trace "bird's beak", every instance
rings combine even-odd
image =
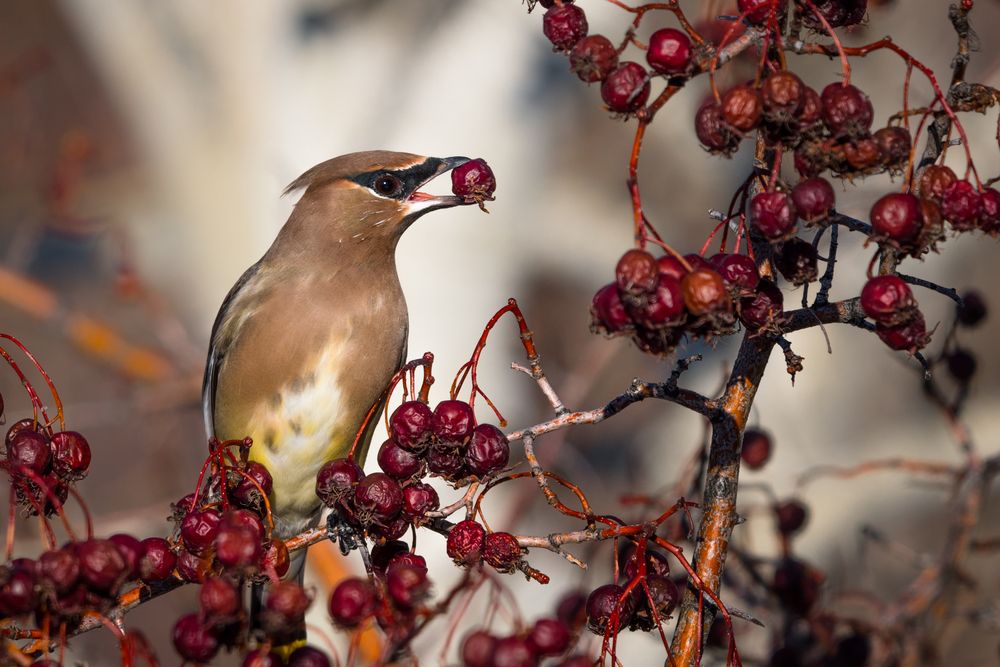
[[[445,158],[428,158],[421,166],[421,173],[426,169],[427,177],[417,185],[417,189],[406,199],[409,209],[408,217],[413,217],[433,210],[475,203],[464,198],[452,195],[444,195],[436,196],[421,191],[418,189],[438,176],[470,161],[470,158],[459,156]]]

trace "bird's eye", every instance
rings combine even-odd
[[[373,186],[375,191],[382,196],[391,197],[399,194],[402,189],[402,183],[399,178],[391,174],[382,174],[376,177]]]

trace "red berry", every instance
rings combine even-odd
[[[874,133],[873,138],[877,145],[884,165],[891,169],[900,169],[908,162],[911,145],[910,133],[904,128],[897,125],[880,129]]]
[[[772,450],[772,442],[770,436],[767,432],[756,429],[747,429],[744,433],[742,441],[741,452],[741,458],[744,465],[751,470],[757,470],[762,468],[770,459]]]
[[[63,431],[53,435],[51,442],[51,447],[53,462],[53,470],[61,478],[67,480],[76,480],[83,479],[87,475],[91,461],[91,450],[88,442],[80,433],[73,431]]]
[[[762,192],[755,195],[751,201],[750,211],[751,223],[753,227],[769,240],[774,241],[783,239],[794,233],[796,220],[796,212],[791,197],[783,192],[773,191],[771,192]]]
[[[293,652],[288,659],[287,667],[331,667],[330,659],[320,650],[311,646],[301,646]]]
[[[36,422],[31,418],[27,418],[14,422],[8,430],[5,437],[5,447],[9,447],[14,438],[20,433],[24,431],[36,431]]]
[[[411,609],[420,603],[429,595],[430,587],[430,582],[427,577],[427,569],[407,564],[397,564],[388,569],[386,579],[386,589],[393,603],[398,607],[405,609]]]
[[[763,112],[763,105],[760,94],[756,89],[749,85],[741,84],[729,89],[723,96],[721,101],[722,115],[725,122],[734,130],[744,133],[751,131],[759,125]]]
[[[224,526],[219,531],[214,541],[215,556],[222,568],[242,568],[254,565],[260,560],[263,550],[260,536],[250,529],[233,526]]]
[[[816,249],[810,242],[795,237],[784,242],[778,247],[774,257],[775,264],[783,277],[796,286],[808,283],[816,280],[818,271],[818,254]]]
[[[199,590],[199,599],[202,611],[207,621],[211,624],[233,618],[239,611],[241,607],[240,595],[236,587],[226,579],[219,577],[210,577],[204,581]]]
[[[217,511],[209,509],[205,510],[192,512],[185,517],[181,524],[181,538],[186,548],[193,553],[199,555],[204,553],[211,547],[218,532],[221,516]]]
[[[390,541],[375,544],[371,550],[370,559],[372,567],[376,574],[380,576],[384,576],[391,560],[397,555],[409,552],[409,547],[404,541]]]
[[[80,565],[80,578],[92,591],[103,594],[114,594],[128,575],[126,562],[118,548],[110,540],[90,539],[76,544],[76,550]]]
[[[648,577],[646,583],[649,590],[649,597],[648,599],[642,590],[641,600],[645,609],[649,609],[649,599],[650,597],[658,615],[661,620],[670,616],[680,600],[681,594],[676,584],[668,576],[653,574]],[[654,620],[650,612],[650,621]]]
[[[395,518],[401,511],[403,504],[402,492],[398,483],[386,474],[382,473],[372,473],[360,482],[355,489],[354,500],[354,505],[364,525],[373,521],[384,524]]]
[[[176,557],[176,567],[178,575],[185,581],[201,583],[212,569],[213,559],[212,554],[208,553],[204,555],[197,555],[185,549],[181,549]]]
[[[410,565],[427,570],[427,564],[425,559],[422,556],[409,552],[398,554],[391,559],[388,566],[391,567],[400,564]]]
[[[412,400],[403,403],[394,411],[390,418],[390,429],[392,436],[402,448],[418,453],[424,450],[429,444],[431,439],[433,414],[431,410],[424,402]]]
[[[795,500],[789,500],[776,505],[774,509],[779,532],[783,535],[788,536],[800,531],[804,526],[808,518],[808,510],[804,504]]]
[[[39,578],[44,588],[49,588],[55,593],[61,595],[70,591],[78,582],[80,571],[80,565],[78,557],[72,548],[64,547],[64,548],[46,551],[38,558],[38,570]]]
[[[568,4],[556,5],[547,10],[543,17],[543,33],[552,43],[555,49],[561,51],[568,51],[580,40],[587,35],[588,29],[586,14],[579,6]]]
[[[467,635],[463,642],[461,650],[462,662],[465,667],[492,667],[494,651],[497,639],[484,630],[478,630]]]
[[[719,273],[710,269],[698,269],[686,275],[682,283],[682,289],[685,305],[690,313],[697,316],[728,310],[731,304],[730,298],[723,279]]]
[[[612,334],[623,331],[631,326],[631,320],[626,311],[618,290],[617,283],[611,283],[601,288],[594,296],[591,307],[592,325],[592,330],[599,333]]]
[[[422,519],[428,512],[437,510],[440,505],[439,497],[435,489],[429,485],[421,482],[417,482],[402,489],[404,503],[402,511],[405,516],[411,519]]]
[[[985,188],[981,195],[982,203],[982,209],[979,222],[979,228],[983,231],[989,234],[997,234],[1000,230],[1000,191],[994,188]]]
[[[941,203],[942,214],[952,224],[953,228],[959,231],[967,231],[975,228],[978,224],[983,208],[982,198],[976,187],[966,180],[958,180],[952,184],[945,190]]]
[[[876,236],[902,243],[914,239],[921,232],[922,220],[920,202],[913,194],[896,192],[885,195],[876,202],[871,210],[871,222]]]
[[[458,480],[466,473],[464,456],[462,448],[438,445],[433,445],[426,453],[427,466],[430,472],[449,480]]]
[[[251,461],[243,472],[249,477],[241,477],[233,493],[233,498],[236,503],[243,507],[258,509],[263,506],[263,496],[269,495],[273,487],[273,479],[266,467],[259,463]]]
[[[35,431],[26,429],[18,432],[11,438],[6,447],[7,461],[13,466],[12,473],[19,474],[18,468],[23,468],[39,476],[46,475],[50,470],[52,459],[49,442],[43,435]]]
[[[302,587],[291,581],[279,581],[271,584],[264,606],[264,611],[261,615],[263,627],[267,630],[281,636],[286,634],[300,624],[304,618],[307,609],[311,603],[311,599]]]
[[[940,204],[943,199],[945,191],[958,180],[956,175],[952,169],[944,165],[931,165],[924,169],[919,178],[919,191],[921,196],[934,201]]]
[[[509,533],[503,532],[497,532],[486,535],[483,550],[483,558],[489,565],[502,572],[512,572],[522,555],[522,550],[515,537]]]
[[[245,654],[241,667],[284,667],[284,662],[278,653],[271,652],[267,652],[262,647],[251,651]]]
[[[639,576],[639,562],[635,545],[629,543],[622,551],[619,558],[623,575],[627,581]],[[669,575],[669,563],[665,555],[647,545],[645,556],[647,574]]]
[[[496,188],[496,179],[491,167],[481,158],[475,158],[451,170],[452,190],[455,195],[469,199],[478,200],[492,198]]]
[[[917,304],[908,285],[899,276],[889,275],[872,277],[865,285],[861,292],[860,301],[861,306],[866,315],[882,325],[889,326],[902,324],[912,317],[915,311]]]
[[[753,259],[746,255],[734,253],[725,255],[718,264],[718,272],[726,283],[738,289],[753,290],[759,281],[758,271]]]
[[[914,315],[906,322],[896,326],[876,325],[876,333],[883,342],[891,349],[899,351],[906,351],[912,354],[929,344],[930,337],[927,333],[924,318],[920,311],[915,311]]]
[[[267,548],[261,561],[261,568],[270,573],[273,569],[274,574],[279,577],[284,576],[288,571],[290,564],[290,558],[288,549],[284,541],[272,536],[270,545]]]
[[[692,55],[690,39],[687,34],[679,30],[671,28],[664,28],[654,32],[650,37],[646,55],[647,61],[651,68],[659,73],[672,74],[680,74],[686,72],[691,62]]]
[[[417,455],[400,447],[395,441],[390,438],[385,441],[379,449],[377,456],[378,465],[388,475],[398,480],[405,480],[420,475],[424,470],[424,461]]]
[[[825,87],[821,94],[823,120],[835,137],[863,137],[869,133],[873,118],[873,108],[870,100],[866,94],[851,84],[833,83]]]
[[[536,621],[526,639],[536,655],[545,656],[554,656],[564,653],[570,646],[572,638],[570,628],[562,620],[551,618],[543,618]]]
[[[783,309],[783,294],[776,284],[769,280],[763,278],[758,284],[754,295],[740,298],[738,312],[740,321],[751,331],[756,331],[775,326],[780,320]]]
[[[646,70],[640,64],[630,61],[625,61],[608,74],[603,83],[601,89],[602,98],[606,105],[613,111],[624,113],[636,111],[644,105],[648,99],[650,92],[650,83]]]
[[[240,508],[228,511],[222,515],[222,520],[219,529],[234,528],[250,531],[256,541],[260,542],[265,538],[265,532],[263,522],[259,515],[249,510]]]
[[[826,179],[819,177],[814,177],[801,180],[792,188],[791,197],[796,214],[808,223],[814,223],[826,219],[834,208],[835,202],[835,194],[833,188]]]
[[[7,618],[24,615],[34,611],[38,602],[38,598],[35,590],[36,578],[34,573],[31,569],[8,566],[2,566],[0,570],[0,616]]]
[[[865,171],[873,169],[884,163],[884,157],[878,144],[875,140],[869,137],[864,137],[851,140],[842,145],[843,154],[849,166],[856,171]]]
[[[661,276],[666,276],[671,277],[680,282],[688,272],[679,259],[671,255],[665,255],[658,258],[657,261]]]
[[[802,105],[804,93],[806,86],[796,74],[786,70],[780,70],[770,74],[761,84],[761,94],[764,118],[771,123],[785,124],[793,121]]]
[[[453,443],[457,445],[461,445],[470,434],[475,425],[475,415],[470,405],[464,401],[458,400],[446,400],[440,402],[436,407],[433,414],[432,427],[434,434],[441,443]]]
[[[366,476],[360,466],[353,459],[343,458],[328,462],[318,472],[316,480],[316,494],[327,507],[335,507],[338,502],[353,495],[355,486]]]
[[[492,667],[535,667],[538,663],[538,659],[525,639],[517,636],[511,636],[498,639],[494,647],[492,662]]]
[[[805,25],[814,30],[825,34],[826,29],[821,20],[816,16],[817,12],[822,15],[833,28],[856,25],[863,20],[867,10],[867,0],[813,0],[816,13],[807,3],[801,3],[801,14]]]
[[[108,538],[117,547],[125,562],[126,566],[126,578],[129,579],[135,578],[139,573],[139,563],[142,553],[142,544],[136,537],[127,534],[122,533],[113,535]]]
[[[810,130],[819,124],[822,119],[823,104],[819,93],[809,86],[804,86],[802,94],[801,106],[795,119],[796,124],[800,132]]]
[[[741,137],[729,128],[724,121],[721,104],[711,101],[701,106],[695,117],[695,128],[698,139],[705,148],[711,152],[728,155],[734,152],[737,148]]]
[[[330,597],[328,610],[334,622],[339,626],[345,628],[354,628],[374,613],[376,602],[376,592],[369,580],[358,578],[351,578],[343,581],[335,588]]]
[[[480,560],[485,541],[486,532],[482,525],[472,520],[465,520],[456,524],[449,532],[447,539],[447,553],[457,564],[464,565],[474,564]]]
[[[627,309],[636,323],[648,329],[654,330],[679,322],[683,315],[685,306],[680,282],[674,278],[661,274],[655,291],[635,306],[629,305]]]
[[[139,562],[139,574],[143,581],[149,583],[162,581],[170,577],[176,564],[176,557],[172,551],[167,540],[157,537],[150,537],[141,541],[142,551]]]
[[[576,629],[586,620],[586,609],[587,597],[580,591],[570,591],[561,598],[556,609],[556,614],[557,618],[570,627]]]
[[[622,600],[624,588],[615,584],[608,584],[596,588],[588,597],[586,605],[589,629],[596,634],[604,634],[611,623],[615,612],[617,609],[617,626],[614,635],[631,622],[634,611],[632,596],[626,594]]]
[[[589,83],[604,80],[608,75],[618,64],[618,53],[613,44],[605,37],[601,35],[590,35],[580,40],[573,46],[569,59],[572,70],[582,80]]]
[[[172,636],[174,647],[184,660],[196,663],[205,663],[211,660],[219,650],[219,643],[209,626],[202,621],[198,614],[191,613],[181,617],[174,626]]]
[[[473,473],[481,477],[502,469],[507,466],[509,459],[509,443],[507,437],[495,426],[491,424],[480,424],[474,430],[464,454],[464,462]]]
[[[979,292],[970,290],[962,293],[962,304],[957,310],[957,317],[958,323],[966,327],[974,327],[980,324],[985,318],[988,313],[988,310],[984,299]]]

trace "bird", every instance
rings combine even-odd
[[[251,438],[250,459],[266,466],[274,481],[269,504],[274,522],[273,535],[285,540],[319,523],[322,507],[315,491],[315,475],[327,461],[346,456],[369,411],[380,402],[387,384],[407,359],[408,311],[396,269],[395,252],[400,236],[423,214],[472,202],[454,195],[434,196],[418,190],[430,180],[469,161],[466,157],[435,158],[406,153],[377,150],[341,155],[310,168],[286,187],[285,194],[303,191],[292,212],[263,257],[244,272],[225,297],[212,328],[202,392],[205,425],[209,436],[223,440]],[[304,551],[295,552],[286,577],[303,582]],[[371,420],[355,455],[362,465],[376,420]],[[256,587],[252,603],[259,608],[261,589]]]

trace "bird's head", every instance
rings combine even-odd
[[[385,239],[394,242],[413,221],[429,211],[471,203],[465,199],[451,195],[432,195],[419,190],[435,177],[469,161],[466,157],[435,158],[389,151],[368,151],[348,154],[320,163],[307,171],[289,185],[285,193],[305,189],[289,224],[300,218],[307,219],[310,227],[321,226],[330,239],[341,242]]]

